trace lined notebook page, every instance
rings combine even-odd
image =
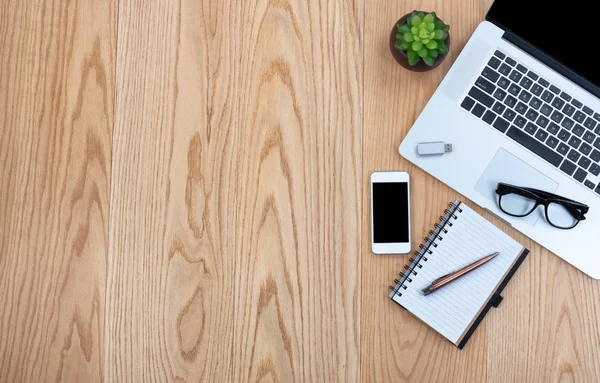
[[[459,207],[463,212],[456,211],[456,219],[451,218],[452,226],[445,226],[448,233],[441,234],[442,240],[436,240],[437,247],[430,247],[432,254],[426,255],[427,261],[421,260],[422,268],[416,270],[418,274],[412,277],[412,282],[406,282],[406,290],[401,291],[401,296],[396,295],[393,299],[444,336],[453,343],[457,344],[464,332],[470,328],[471,324],[510,268],[523,249],[522,245],[467,206],[461,203]],[[427,296],[422,295],[421,290],[430,285],[432,281],[444,275],[461,268],[497,250],[500,254],[490,261],[462,277]]]

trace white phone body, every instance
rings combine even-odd
[[[408,254],[411,250],[410,200],[410,189],[409,174],[405,172],[373,172],[370,178],[371,200],[371,240],[373,254]]]

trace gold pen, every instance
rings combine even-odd
[[[422,289],[422,293],[425,295],[428,295],[433,292],[457,279],[491,260],[499,254],[499,252],[495,252],[476,261],[457,271],[452,272],[441,277],[435,280],[426,288]]]

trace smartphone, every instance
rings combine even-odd
[[[410,191],[409,174],[405,172],[373,172],[370,177],[371,191],[371,205],[372,251],[376,254],[405,254],[411,251],[410,203]]]

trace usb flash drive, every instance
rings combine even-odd
[[[424,142],[417,145],[417,154],[421,156],[436,155],[441,155],[445,153],[452,152],[452,144],[441,142]]]

